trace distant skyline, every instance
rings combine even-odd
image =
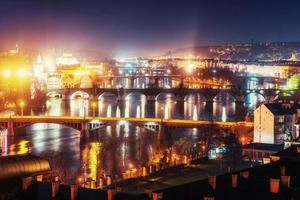
[[[300,41],[300,33],[298,9],[300,5],[300,1],[295,0],[186,0],[179,1],[173,0],[147,0],[143,1],[139,0],[71,0],[0,0],[0,48],[11,48],[17,43],[22,47],[42,50],[54,48],[66,49],[68,51],[72,51],[84,49],[100,51],[109,54],[113,53],[120,56],[133,55],[141,56],[148,55],[156,55],[179,48],[216,44],[237,43],[255,41],[253,42]]]

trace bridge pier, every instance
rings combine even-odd
[[[88,138],[89,137],[88,124],[88,123],[84,121],[84,122],[81,123],[80,138]]]
[[[133,77],[130,77],[127,79],[128,83],[128,88],[132,88],[130,89],[134,88],[134,78]]]
[[[70,98],[66,98],[62,99],[62,101],[64,114],[68,116],[69,114],[70,116]]]
[[[14,136],[14,124],[13,120],[10,119],[7,124],[7,134],[10,136]]]
[[[243,95],[237,95],[239,96],[234,96],[235,98],[235,116],[236,120],[241,121],[243,121],[245,117],[246,113],[245,100],[245,96]]]
[[[246,111],[245,102],[239,101],[235,101],[235,117],[237,121],[243,121],[245,119]]]
[[[181,95],[176,97],[177,98],[176,107],[177,114],[181,117],[184,117],[184,96]]]
[[[156,106],[155,95],[153,98],[149,98],[147,95],[147,102],[145,108],[150,115],[150,117],[152,113],[153,115],[154,117],[156,113]],[[150,110],[151,112],[151,113],[149,112]]]
[[[213,101],[214,103],[213,99],[207,99],[205,103],[205,107],[204,110],[205,108],[205,113],[207,113],[209,117],[210,118],[206,119],[210,121],[213,120]]]
[[[164,124],[160,124],[158,129],[158,133],[157,142],[158,142],[157,144],[159,148],[163,148],[165,144],[165,138],[166,130],[166,126]]]

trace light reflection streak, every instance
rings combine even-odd
[[[109,104],[107,108],[107,112],[106,117],[112,117],[112,111],[111,104]]]
[[[125,105],[125,117],[128,118],[129,117],[130,109],[130,101],[128,100],[126,100]]]
[[[1,151],[0,155],[4,155],[4,156],[8,154],[8,147],[7,134],[7,130],[1,130],[0,133],[0,148],[2,152]]]
[[[224,105],[222,108],[222,122],[226,122],[227,121],[227,117],[226,108]]]
[[[198,120],[197,106],[195,105],[194,104],[193,115],[193,120]]]
[[[140,112],[141,114],[141,108],[139,104],[137,107],[136,114],[136,118],[141,118]]]
[[[89,177],[93,180],[97,180],[97,172],[99,171],[100,159],[99,159],[101,155],[101,146],[102,144],[98,142],[94,142],[90,143],[89,158],[88,157],[89,162],[88,169],[89,167],[89,172],[88,177]]]
[[[121,112],[119,106],[117,106],[116,111],[116,117],[121,117]]]

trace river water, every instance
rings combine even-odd
[[[0,132],[0,146],[2,151],[2,155],[24,154],[30,151],[34,154],[44,156],[50,160],[52,167],[57,174],[61,176],[64,182],[69,183],[77,182],[79,180],[95,179],[106,174],[113,175],[118,175],[130,168],[135,167],[144,166],[156,160],[167,147],[175,144],[180,138],[187,137],[189,138],[188,142],[183,145],[178,145],[177,149],[177,153],[198,148],[196,143],[202,136],[204,130],[194,129],[181,129],[175,130],[163,146],[161,145],[156,132],[140,127],[129,124],[125,121],[123,121],[114,126],[107,126],[96,131],[90,139],[84,140],[80,139],[78,131],[70,128],[55,124],[35,124],[30,126],[23,130],[17,130],[15,136],[11,137],[7,136],[5,131]],[[57,98],[48,99],[46,108],[45,115],[57,116],[62,115],[70,115],[74,116],[93,115],[111,117],[138,117],[181,118],[197,120],[234,121],[239,120],[243,120],[246,113],[250,113],[254,106],[261,101],[260,97],[248,95],[246,104],[237,108],[233,98],[227,94],[219,94],[213,103],[207,103],[203,97],[198,95],[190,95],[186,97],[184,102],[178,103],[172,94],[160,94],[155,102],[146,102],[145,97],[139,94],[131,94],[123,103],[118,103],[116,97],[110,94],[102,95],[97,104],[93,110],[91,102],[79,96],[67,102]],[[240,116],[242,119],[236,119]]]

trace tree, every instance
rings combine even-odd
[[[223,157],[228,166],[232,169],[235,169],[238,164],[241,160],[242,159],[241,152],[242,148],[240,143],[239,143],[238,139],[235,134],[231,133],[230,132],[228,136],[224,138],[224,144],[226,148],[226,152],[223,155]]]
[[[178,139],[180,140],[175,141],[173,147],[174,145],[174,150],[175,150],[177,154],[181,155],[185,154],[185,152],[193,148],[193,144],[192,139],[191,139],[187,137],[183,137],[183,138]]]

